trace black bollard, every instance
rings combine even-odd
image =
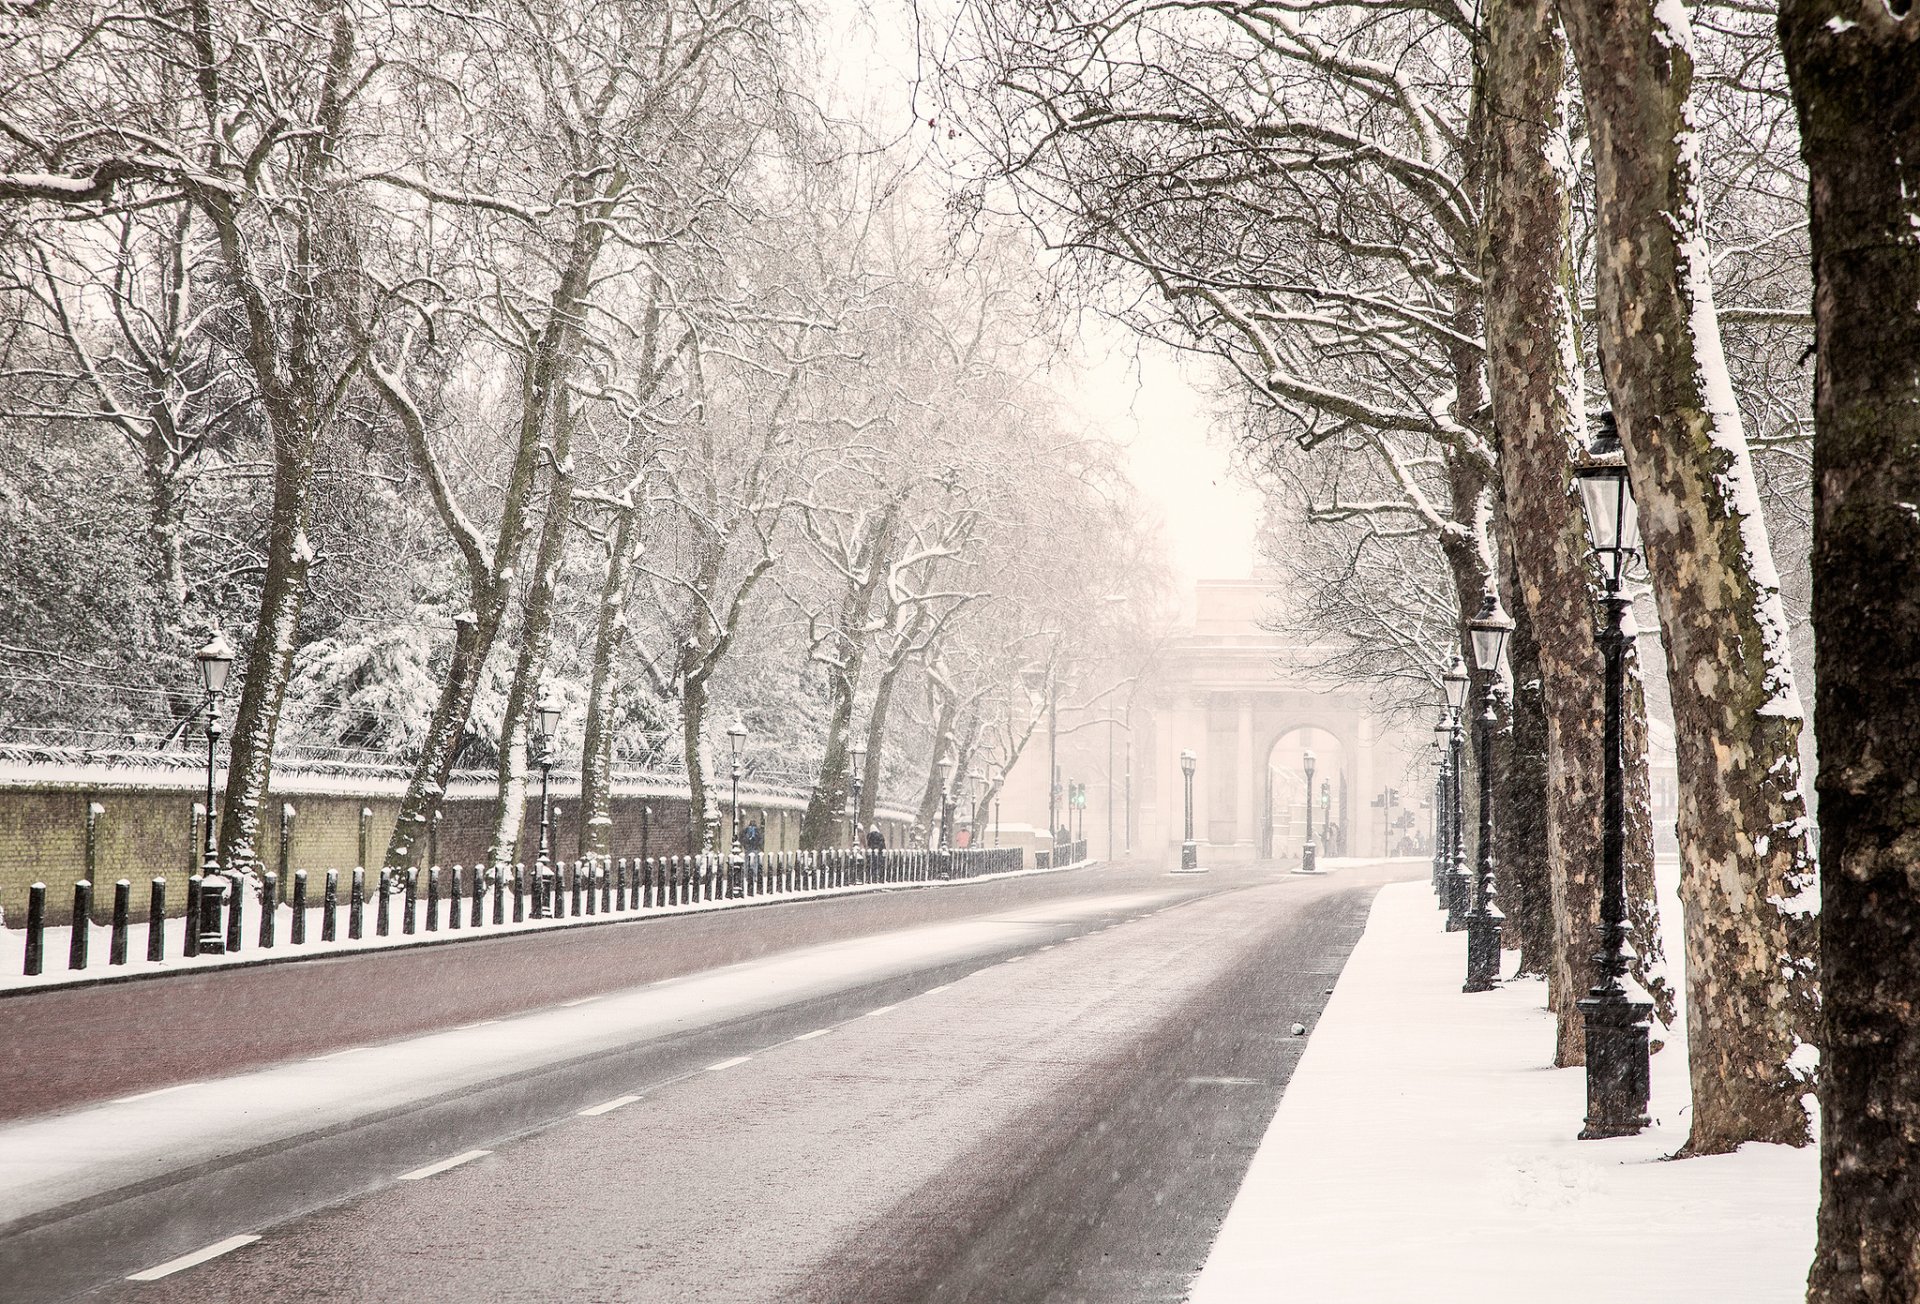
[[[410,867],[404,870],[402,934],[411,935],[416,932],[419,867]]]
[[[164,925],[166,910],[166,878],[156,877],[151,880],[149,914],[147,925],[147,958],[151,963],[164,960],[165,951],[164,938]]]
[[[307,892],[308,873],[304,870],[295,871],[293,882],[293,893],[291,901],[292,916],[290,927],[290,942],[295,945],[305,944],[306,938]]]
[[[109,961],[110,965],[123,965],[127,963],[127,937],[129,926],[131,885],[128,880],[123,879],[116,882],[112,921]]]
[[[430,866],[427,873],[426,932],[437,932],[439,922],[440,870],[438,866]]]
[[[227,953],[236,953],[241,949],[242,905],[244,878],[237,873],[228,873],[228,906],[226,944]]]
[[[197,874],[191,874],[188,879],[182,953],[186,958],[197,956],[199,947],[200,899],[203,878]]]
[[[472,905],[471,909],[470,926],[474,928],[480,928],[484,921],[483,905],[484,901],[484,879],[481,866],[476,863],[471,871]]]
[[[504,864],[497,864],[492,867],[493,881],[493,925],[500,926],[505,922],[504,907],[505,880],[508,871]]]
[[[586,881],[585,890],[585,914],[590,916],[597,915],[597,871],[594,861],[590,858],[583,864],[576,861],[576,891],[579,891],[580,870],[584,868]],[[576,914],[581,913],[576,908]]]
[[[267,872],[263,877],[263,904],[258,935],[258,945],[263,949],[271,949],[275,943],[275,933],[276,911],[279,877],[276,872]]]
[[[610,913],[613,909],[611,893],[612,889],[611,864],[605,860],[596,860],[596,879],[600,886],[600,907],[602,913]]]
[[[390,899],[392,887],[391,870],[382,867],[379,874],[378,885],[378,899],[376,907],[376,935],[383,937],[390,934]]]
[[[25,961],[23,973],[27,976],[37,976],[43,971],[46,888],[44,883],[35,882],[30,886],[25,939]]]
[[[70,935],[69,970],[84,970],[87,966],[90,931],[91,896],[92,885],[87,879],[76,880],[74,887],[72,921]]]
[[[625,911],[627,907],[626,884],[626,858],[618,858],[613,865],[614,907],[616,911]]]
[[[203,876],[199,894],[200,910],[198,940],[198,952],[205,955],[222,955],[226,953],[224,921],[225,917],[226,894],[232,886],[226,876],[217,872]]]
[[[578,918],[582,912],[582,891],[581,874],[582,864],[577,858],[571,865],[570,879],[571,915]],[[591,903],[589,890],[589,905]]]
[[[337,906],[338,870],[328,869],[324,880],[321,933],[321,941],[326,942],[333,942],[337,940]]]
[[[512,885],[513,905],[512,920],[515,924],[524,922],[525,867],[523,862],[515,864],[512,868]]]
[[[365,870],[361,867],[356,867],[352,872],[350,890],[348,936],[350,940],[360,940],[363,934],[363,910]]]
[[[450,930],[462,927],[462,913],[463,901],[461,885],[462,867],[456,864],[449,870],[448,909],[447,925]]]

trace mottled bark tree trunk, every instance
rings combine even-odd
[[[1797,759],[1802,716],[1792,682],[1784,616],[1749,456],[1721,351],[1697,190],[1698,138],[1690,126],[1691,32],[1683,7],[1649,0],[1561,0],[1586,106],[1596,181],[1599,321],[1604,370],[1636,494],[1663,635],[1676,732],[1693,1105],[1686,1153],[1721,1153],[1749,1140],[1806,1144],[1805,1078],[1795,1054],[1816,1018],[1813,923],[1809,905],[1815,875]]]
[[[600,591],[582,751],[579,852],[582,857],[611,855],[611,818],[612,754],[619,681],[614,660],[624,628],[627,593],[635,547],[637,509],[627,505],[619,510]]]
[[[1920,1297],[1920,945],[1920,693],[1920,336],[1920,14],[1905,0],[1784,0],[1779,25],[1809,172],[1816,340],[1813,581],[1823,887],[1819,926],[1824,988],[1821,1036],[1822,1195],[1808,1297],[1811,1304],[1909,1304]]]
[[[1489,371],[1502,481],[1505,531],[1515,577],[1536,638],[1544,701],[1543,738],[1547,794],[1541,841],[1546,854],[1550,908],[1549,1003],[1556,1016],[1555,1065],[1584,1062],[1584,1028],[1576,1006],[1597,976],[1604,675],[1595,637],[1588,547],[1571,483],[1572,454],[1582,432],[1581,390],[1569,231],[1571,180],[1554,161],[1569,156],[1563,103],[1565,47],[1552,0],[1493,0],[1487,11],[1486,93],[1491,100],[1485,266]],[[1625,851],[1640,880],[1651,880],[1652,846],[1644,821]],[[1659,955],[1657,920],[1642,913],[1634,921],[1646,927],[1639,950],[1643,962]],[[1628,789],[1647,786],[1645,750],[1627,748]],[[1629,729],[1644,745],[1644,721]]]

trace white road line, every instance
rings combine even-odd
[[[798,1035],[790,1040],[797,1042],[809,1040],[824,1036],[831,1032],[832,1028],[820,1028],[804,1034]]]
[[[373,1048],[361,1046],[309,1058],[309,1062],[321,1062],[364,1052]]]
[[[492,1025],[499,1023],[500,1019],[487,1019],[463,1025],[460,1025],[450,1030],[458,1031]]]
[[[747,1055],[732,1058],[707,1066],[705,1071],[710,1072],[722,1071],[749,1061],[753,1056]]]
[[[407,1181],[416,1181],[430,1177],[493,1153],[489,1150],[475,1149],[400,1175],[396,1180]]]
[[[888,1005],[867,1012],[864,1017],[877,1017],[888,1013],[897,1008],[897,1005]]]
[[[953,984],[942,984],[926,991],[921,995],[929,995],[948,990]]]
[[[601,999],[602,995],[595,995],[560,1003],[561,1008],[573,1007]]]
[[[578,1111],[578,1116],[587,1117],[599,1116],[640,1100],[641,1096],[629,1094],[621,1096],[594,1106]]]
[[[260,1236],[251,1234],[230,1237],[159,1265],[131,1275],[126,1279],[132,1281],[155,1281],[212,1259],[259,1240]]]
[[[1010,958],[1002,963],[1011,964],[1022,962],[1026,957],[1024,956],[1016,956]]]
[[[1037,949],[1041,952],[1047,951],[1053,949],[1053,944],[1048,944]]]
[[[109,1103],[118,1104],[133,1103],[139,1101],[186,1089],[199,1084],[193,1083],[186,1083],[158,1089],[114,1100]]]

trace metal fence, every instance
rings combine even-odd
[[[933,851],[872,849],[587,859],[549,864],[379,870],[326,871],[320,888],[318,941],[324,943],[491,927],[639,913],[719,901],[795,896],[851,887],[924,884],[1021,871],[1025,867],[1022,848]],[[256,950],[275,948],[283,884],[269,871],[255,880],[239,873],[189,877],[184,912],[178,921],[180,951],[185,956],[240,953],[251,931]],[[36,976],[45,969],[46,886],[35,882],[29,891],[24,974]],[[75,883],[67,969],[87,969],[93,885],[84,879]],[[149,963],[167,958],[168,881],[151,879],[145,941]],[[109,936],[109,966],[128,963],[132,886],[124,879],[116,883]],[[305,945],[313,906],[308,872],[298,870],[284,887],[291,910],[287,944]],[[250,899],[257,917],[251,930],[245,917]]]

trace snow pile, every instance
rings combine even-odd
[[[1426,883],[1387,886],[1288,1087],[1189,1301],[1193,1304],[1250,1304],[1284,1298],[1335,1304],[1471,1301],[1475,1304],[1698,1303],[1799,1304],[1814,1246],[1819,1161],[1815,1150],[1752,1145],[1730,1156],[1661,1162],[1685,1141],[1688,1092],[1683,1047],[1677,1040],[1653,1057],[1653,1127],[1638,1137],[1595,1142],[1575,1140],[1584,1115],[1584,1070],[1547,1068],[1554,1036],[1541,982],[1520,980],[1488,994],[1463,994],[1465,934],[1445,934]]]

